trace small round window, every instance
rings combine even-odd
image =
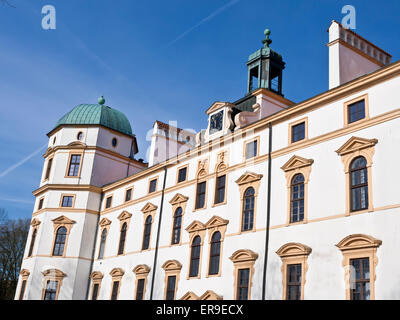
[[[118,139],[114,138],[112,140],[112,146],[115,147],[117,146],[117,140]]]
[[[82,140],[83,136],[83,133],[81,132],[80,131],[77,135],[77,140]]]

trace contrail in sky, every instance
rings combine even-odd
[[[13,170],[20,166],[33,157],[46,147],[49,144],[47,143],[41,147],[23,159],[7,169],[4,172],[0,173],[0,178],[4,177],[7,174]]]
[[[176,38],[174,40],[167,44],[167,47],[170,46],[178,41],[184,37],[192,31],[204,23],[210,20],[227,9],[235,4],[241,0],[233,0],[213,12],[209,15],[203,19],[198,23],[187,30],[181,34]]]

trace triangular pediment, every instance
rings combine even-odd
[[[263,176],[262,174],[258,174],[251,172],[246,171],[240,178],[235,181],[239,185],[251,183],[255,181],[259,181]]]
[[[189,233],[192,232],[193,232],[206,229],[206,226],[201,222],[196,220],[192,222],[186,229]]]
[[[144,213],[151,212],[157,210],[158,207],[155,205],[149,202],[140,210]]]
[[[222,102],[216,101],[218,102],[214,102],[206,111],[207,116],[208,115],[226,106],[232,108],[236,106],[228,102]]]
[[[126,211],[123,211],[118,217],[119,220],[121,221],[126,220],[130,218],[131,218],[132,214]]]
[[[102,227],[104,227],[111,224],[111,221],[109,219],[105,218],[104,218],[100,221],[99,225]]]
[[[35,217],[31,222],[31,226],[34,227],[38,226],[38,224],[39,226],[41,222],[37,219]]]
[[[369,139],[358,137],[353,136],[343,145],[336,151],[340,156],[350,153],[363,149],[371,147],[378,143],[378,139]]]
[[[282,170],[286,172],[287,171],[293,170],[307,166],[309,166],[313,164],[314,160],[312,159],[308,159],[295,155],[294,154],[281,168]]]
[[[224,225],[227,225],[229,222],[229,220],[226,220],[218,216],[213,216],[205,225],[206,228],[210,228],[217,227]]]
[[[77,222],[75,221],[74,221],[64,216],[59,216],[61,217],[58,217],[52,220],[54,224],[74,224]]]
[[[188,292],[183,296],[182,297],[180,300],[199,300],[199,298],[196,294],[191,291]]]
[[[169,203],[173,205],[175,204],[179,204],[183,202],[186,202],[188,199],[189,198],[179,193],[178,193],[168,202],[171,202]]]
[[[213,291],[212,290],[208,290],[198,299],[201,300],[221,300],[223,299],[222,296],[218,295]]]
[[[23,277],[27,277],[31,274],[30,273],[27,269],[23,269],[20,271],[20,275]]]

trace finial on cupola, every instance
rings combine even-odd
[[[269,34],[270,36],[271,32],[268,28],[264,30],[265,39],[261,41],[263,42],[261,43],[263,43],[265,48],[269,47],[269,46],[272,42],[271,38],[270,40],[269,38]]]
[[[101,105],[104,105],[105,101],[104,97],[102,96],[98,99],[98,103]]]

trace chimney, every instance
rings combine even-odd
[[[349,29],[345,29],[341,24],[333,20],[328,30],[329,34],[329,42],[327,45],[329,48],[329,89],[337,87],[345,83],[390,64],[392,56],[383,50]]]

